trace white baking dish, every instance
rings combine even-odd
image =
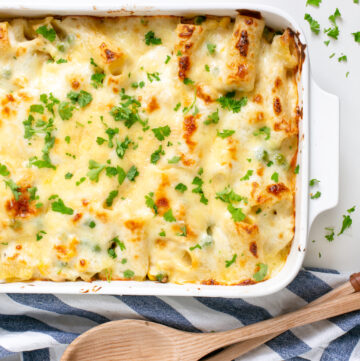
[[[339,98],[320,89],[310,77],[308,52],[305,48],[305,59],[299,84],[300,104],[303,108],[303,118],[300,125],[298,162],[301,167],[297,178],[296,213],[296,224],[295,235],[287,262],[279,274],[272,279],[254,285],[242,286],[180,285],[153,282],[117,281],[108,282],[104,281],[86,282],[50,282],[46,281],[7,283],[0,284],[0,293],[65,293],[69,294],[88,293],[127,295],[159,295],[182,296],[227,297],[251,297],[271,294],[287,286],[297,274],[302,265],[306,249],[307,239],[310,227],[316,216],[322,212],[335,206],[338,201],[339,167]],[[38,2],[30,5],[10,0],[0,5],[0,17],[64,15],[120,16],[127,15],[171,15],[186,16],[200,14],[236,16],[238,8],[260,11],[269,26],[276,28],[290,28],[298,33],[302,43],[306,45],[306,40],[300,27],[289,15],[276,8],[248,3],[230,2],[203,5],[199,2],[190,4],[185,1],[158,1],[154,7],[139,1],[131,5],[118,1],[116,5],[104,2],[100,4],[90,3],[82,5],[75,4],[63,6],[60,4],[52,5],[48,2]],[[309,201],[309,192],[308,183],[311,178],[321,179],[321,198]]]

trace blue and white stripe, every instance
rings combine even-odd
[[[273,295],[261,298],[239,299],[178,297],[82,295],[77,296],[67,295],[10,294],[0,295],[0,359],[8,360],[39,361],[58,361],[68,344],[80,334],[92,327],[105,322],[126,318],[147,319],[191,332],[200,332],[221,331],[239,327],[263,320],[302,307],[347,280],[348,276],[330,270],[308,269],[301,271],[296,279],[285,289]],[[317,361],[360,361],[360,311],[299,328],[286,332],[245,356],[240,360],[253,361],[276,361],[281,360],[302,361],[306,360]]]

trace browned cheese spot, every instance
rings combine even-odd
[[[235,46],[239,51],[241,56],[246,57],[247,57],[249,47],[249,43],[248,34],[246,30],[242,30],[238,41]]]
[[[73,80],[71,84],[71,87],[75,90],[79,88],[80,86],[80,85],[79,81],[75,80]]]
[[[150,114],[151,113],[156,110],[160,108],[159,103],[158,105],[157,98],[154,96],[153,96],[147,106],[147,110]]]
[[[238,67],[237,76],[241,79],[245,79],[248,74],[248,70],[246,65],[244,64],[240,64]]]
[[[187,115],[189,116],[186,116],[183,123],[183,127],[184,133],[183,137],[190,150],[193,150],[196,145],[196,142],[195,142],[191,139],[194,133],[197,129],[197,125],[195,116],[191,115]]]
[[[249,248],[250,252],[254,255],[253,256],[257,258],[258,256],[257,249],[258,251],[257,244],[254,240],[254,242],[251,242],[249,246]]]
[[[36,212],[35,208],[31,206],[30,196],[28,192],[28,187],[21,187],[20,190],[20,194],[18,200],[14,198],[10,200],[7,200],[5,206],[6,209],[10,214],[13,218],[25,218],[31,215],[31,214],[35,214]]]
[[[279,115],[281,113],[282,109],[281,103],[279,97],[275,97],[273,101],[273,107],[275,114]]]
[[[187,76],[187,72],[189,71],[190,67],[190,60],[189,56],[183,56],[179,58],[179,63],[178,61],[179,66],[179,70],[178,75],[180,79],[184,80]]]
[[[278,183],[276,184],[268,185],[267,187],[267,191],[272,194],[273,194],[278,197],[282,194],[281,193],[289,191],[288,187],[287,187],[282,183]]]

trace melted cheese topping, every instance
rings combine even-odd
[[[293,34],[288,30],[268,41],[263,37],[264,21],[239,15],[235,21],[227,17],[206,19],[199,25],[184,23],[177,17],[139,17],[102,18],[72,17],[31,20],[16,19],[0,24],[0,279],[7,281],[37,279],[60,281],[67,280],[118,279],[157,280],[162,282],[220,284],[250,284],[274,276],[284,265],[294,233],[294,200],[299,111],[296,77],[298,58]]]

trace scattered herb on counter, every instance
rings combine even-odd
[[[316,199],[320,198],[321,194],[321,193],[322,192],[318,191],[314,194],[312,194],[310,198],[312,199]]]
[[[333,227],[325,227],[325,230],[327,231],[327,235],[326,233],[325,237],[329,242],[332,242],[334,239],[335,234],[334,229]]]
[[[320,32],[320,25],[315,19],[314,20],[310,14],[306,13],[304,17],[305,20],[309,23],[311,31],[316,34],[319,34]]]

